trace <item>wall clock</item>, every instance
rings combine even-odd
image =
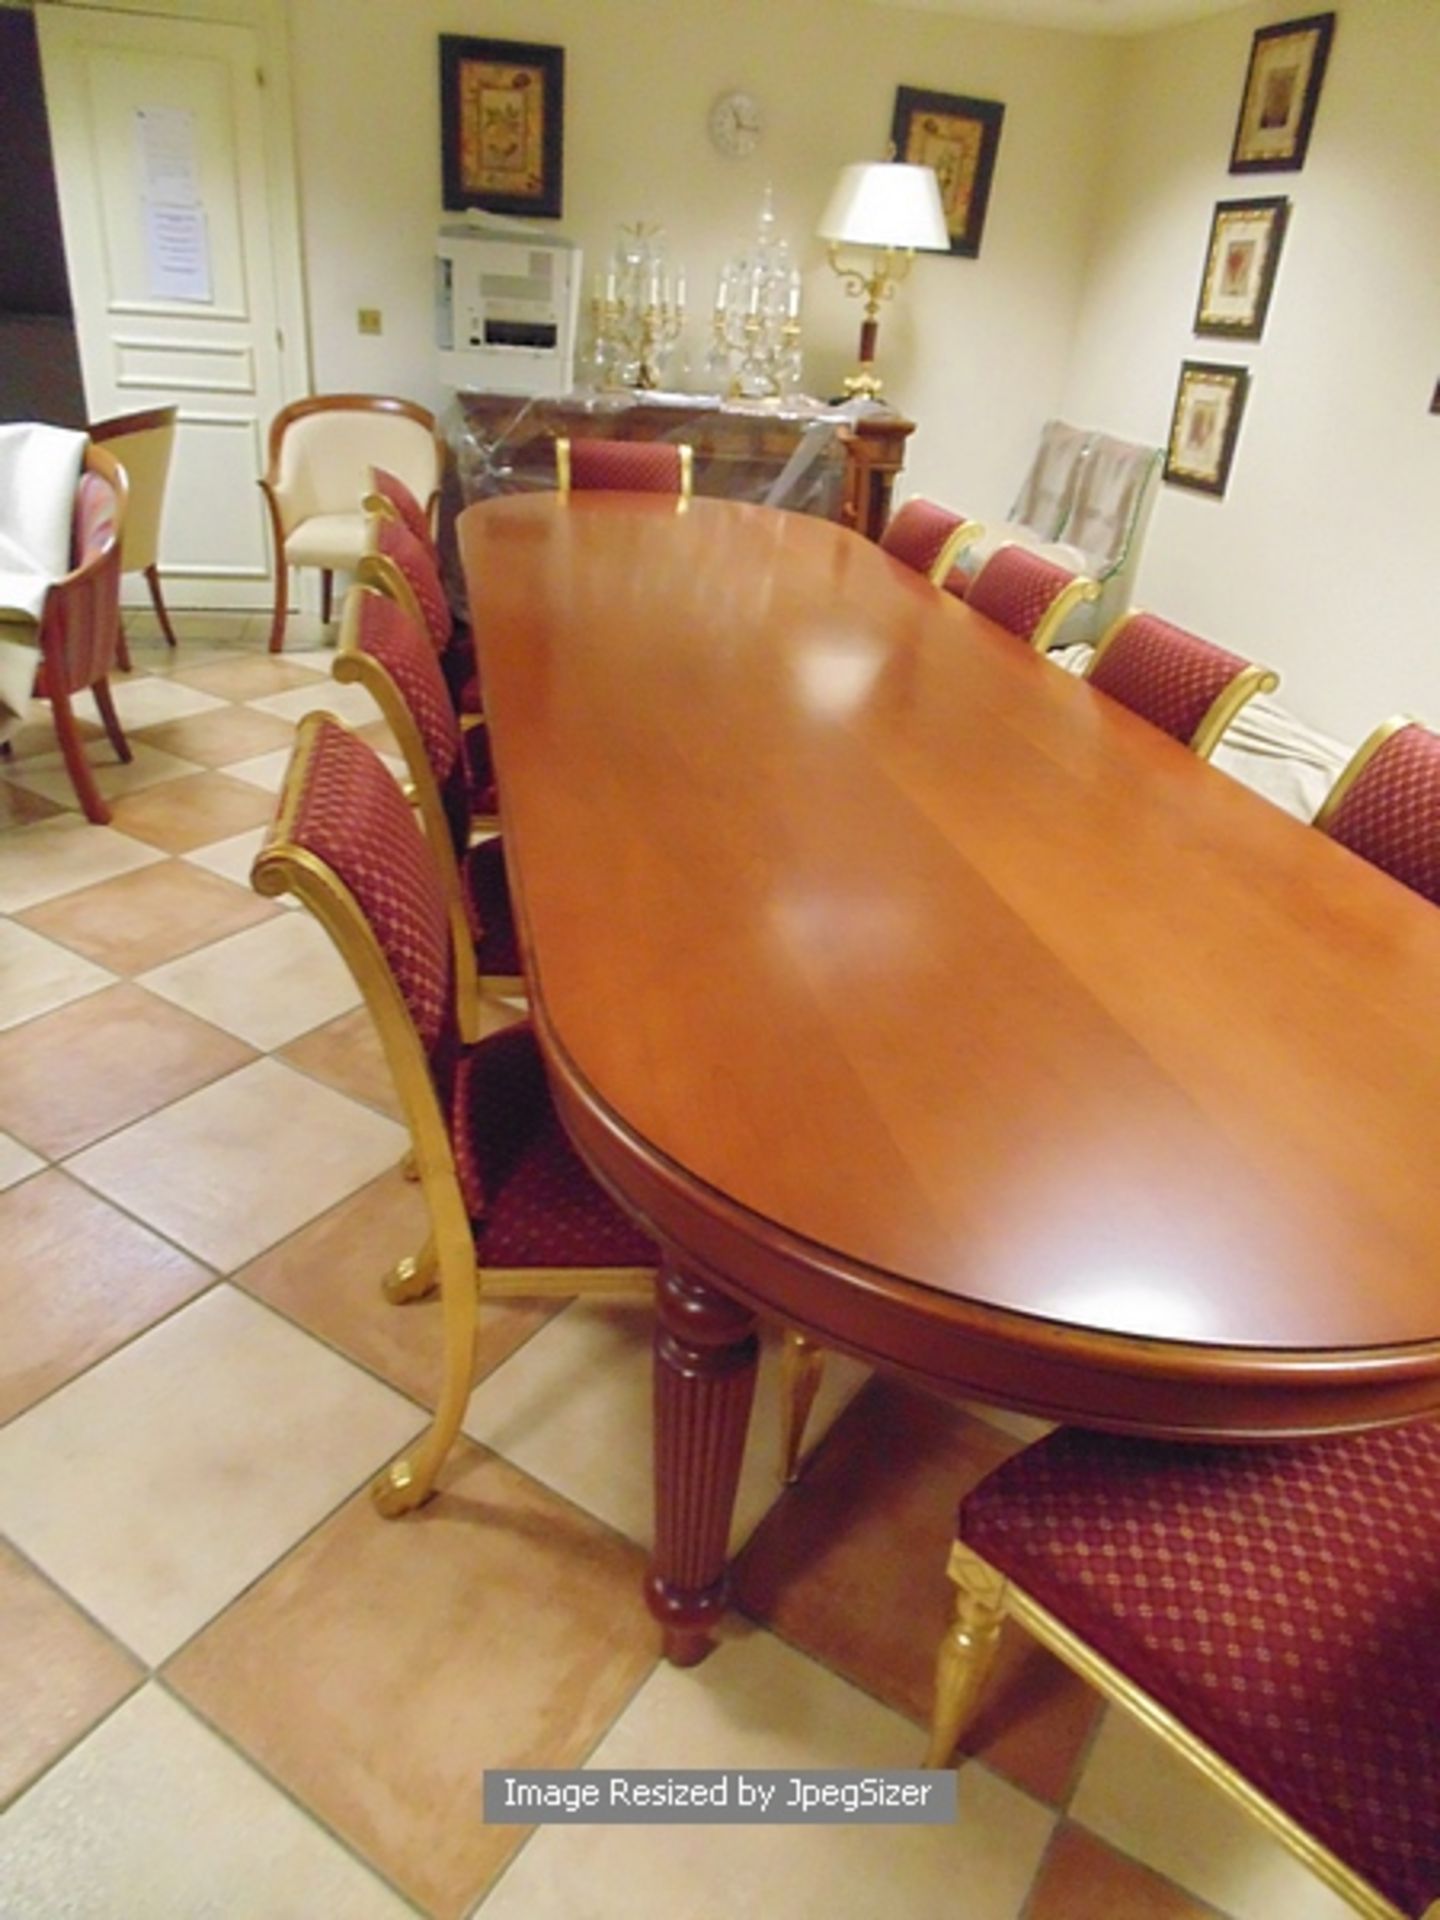
[[[713,144],[722,155],[735,158],[746,157],[755,151],[759,144],[763,130],[764,119],[762,106],[754,96],[742,90],[731,90],[719,96],[709,110],[708,129]]]

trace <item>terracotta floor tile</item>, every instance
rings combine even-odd
[[[296,724],[306,713],[326,710],[351,727],[358,728],[373,723],[379,714],[375,702],[364,688],[356,684],[338,684],[327,677],[309,674],[305,684],[249,702],[252,707]]]
[[[0,1191],[11,1187],[41,1170],[45,1164],[44,1160],[7,1134],[0,1132]]]
[[[25,924],[117,973],[135,974],[274,916],[284,909],[247,889],[186,862],[170,860],[34,907],[16,918]]]
[[[283,720],[242,707],[229,707],[158,724],[134,735],[135,739],[204,766],[215,767],[285,746],[293,737],[293,728]]]
[[[264,823],[274,810],[271,797],[218,771],[195,774],[123,798],[114,808],[113,827],[135,839],[173,853],[186,852]]]
[[[1063,1822],[1058,1829],[1037,1879],[1026,1910],[1026,1920],[1213,1920],[1214,1908],[1200,1904],[1157,1874],[1105,1846],[1082,1828]]]
[[[736,1571],[738,1604],[794,1643],[923,1724],[930,1718],[936,1652],[951,1615],[951,1585],[943,1573],[954,1534],[954,1511],[962,1492],[1015,1450],[1013,1439],[965,1412],[876,1379],[849,1406],[797,1485],[761,1526]],[[966,1749],[1051,1804],[1061,1802],[1100,1704],[1090,1689],[1018,1633],[1009,1633]]]
[[[310,1031],[278,1050],[280,1057],[307,1074],[400,1120],[404,1117],[379,1037],[368,1011],[362,1005]]]
[[[179,666],[171,677],[176,681],[222,698],[239,702],[279,693],[312,680],[310,673],[272,655],[237,654],[230,659],[190,668]]]
[[[49,1170],[0,1195],[0,1245],[6,1250],[0,1286],[0,1424],[24,1409],[209,1285],[215,1275],[57,1170]]]
[[[21,825],[51,817],[64,811],[64,807],[10,780],[0,780],[0,828]]]
[[[343,1508],[170,1663],[165,1676],[175,1690],[400,1887],[438,1916],[463,1914],[525,1838],[523,1830],[484,1825],[479,1817],[480,1776],[485,1768],[577,1765],[629,1699],[656,1659],[656,1634],[639,1596],[640,1552],[503,1462],[463,1445],[445,1492],[408,1520],[384,1521],[363,1494]]]
[[[136,738],[129,761],[120,761],[107,741],[89,743],[85,754],[99,792],[112,809],[123,798],[199,771],[196,764],[175,754],[160,750]],[[73,784],[58,748],[16,764],[15,781],[61,806],[79,806]]]
[[[0,1746],[0,1807],[4,1804],[143,1680],[144,1668],[89,1621],[12,1550],[0,1542],[0,1724],[5,1730]]]
[[[426,1214],[418,1187],[395,1170],[377,1180],[237,1273],[235,1282],[427,1406],[434,1404],[442,1354],[439,1297],[398,1306],[386,1300],[379,1280],[394,1262],[417,1249],[426,1231]],[[561,1301],[533,1302],[506,1299],[481,1308],[474,1376],[480,1378],[502,1363],[566,1303]]]
[[[251,1046],[133,984],[122,982],[0,1035],[0,1125],[49,1158],[60,1159],[255,1059]]]

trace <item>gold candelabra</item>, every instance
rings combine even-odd
[[[754,246],[750,252],[726,263],[717,284],[706,373],[733,398],[772,399],[797,389],[801,382],[800,272],[792,263],[787,242],[776,237],[771,189],[766,187]]]
[[[685,276],[683,268],[670,269],[664,255],[663,229],[640,222],[622,228],[604,275],[596,274],[590,305],[592,341],[591,362],[597,386],[608,390],[653,389],[660,385],[681,333],[685,316]]]

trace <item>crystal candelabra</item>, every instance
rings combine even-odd
[[[706,361],[707,374],[733,398],[772,399],[797,390],[801,379],[800,317],[801,275],[792,262],[788,242],[777,238],[771,190],[766,187],[753,248],[725,265],[719,277],[712,323],[712,344]]]
[[[592,341],[591,362],[596,384],[603,389],[653,389],[659,386],[681,332],[685,315],[685,277],[683,268],[670,269],[665,257],[662,228],[639,222],[621,229],[604,275],[596,274],[591,302]]]

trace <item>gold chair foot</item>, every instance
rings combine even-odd
[[[389,1466],[372,1484],[370,1489],[372,1501],[382,1516],[392,1519],[414,1510],[427,1501],[434,1492],[433,1484],[416,1478],[411,1461],[402,1458]]]
[[[407,1150],[400,1164],[401,1175],[406,1181],[415,1182],[420,1178],[418,1162],[413,1148]]]
[[[401,1304],[425,1298],[436,1290],[438,1283],[438,1265],[432,1248],[427,1246],[419,1255],[403,1257],[384,1278],[381,1288],[390,1303]]]
[[[929,1745],[922,1764],[928,1768],[944,1768],[976,1708],[997,1650],[1005,1614],[1006,1578],[959,1541],[952,1550],[948,1572],[956,1587],[954,1618],[942,1642],[937,1661],[934,1704]]]
[[[792,1485],[799,1477],[801,1451],[809,1419],[823,1374],[825,1356],[823,1349],[797,1330],[787,1328],[782,1346],[780,1384],[781,1450],[780,1477],[782,1485]]]

